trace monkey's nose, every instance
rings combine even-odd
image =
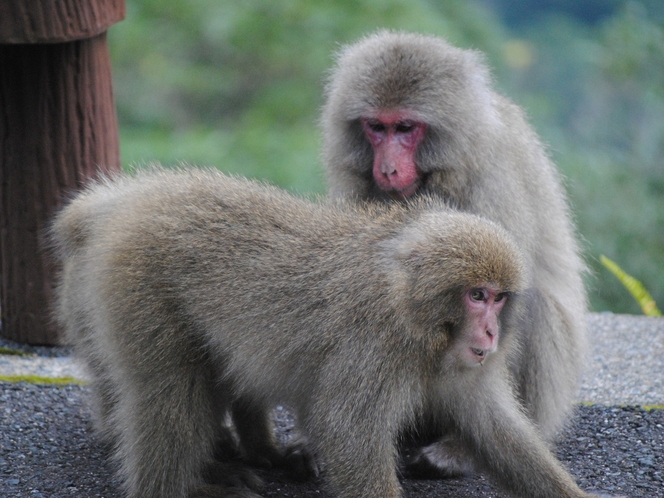
[[[398,170],[391,161],[389,162],[384,160],[381,164],[381,172],[387,177],[398,175]]]

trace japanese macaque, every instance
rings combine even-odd
[[[343,497],[389,498],[402,496],[396,470],[398,436],[426,413],[433,423],[446,427],[471,451],[478,464],[506,488],[521,497],[586,497],[552,454],[512,394],[507,360],[514,346],[512,327],[522,319],[520,303],[524,274],[519,250],[504,228],[475,216],[449,210],[440,199],[423,198],[408,204],[358,206],[351,203],[314,203],[262,184],[205,170],[155,170],[94,182],[55,217],[50,236],[61,270],[56,291],[56,312],[68,340],[90,368],[97,398],[97,425],[112,445],[129,498],[255,496],[260,482],[251,471],[231,461],[215,461],[214,452],[228,412],[264,412],[279,402],[293,408],[333,494]],[[240,444],[247,435],[239,428]]]
[[[526,312],[515,330],[519,347],[509,357],[511,380],[522,405],[545,439],[551,441],[568,418],[576,395],[586,351],[585,313],[587,306],[582,277],[584,270],[566,199],[558,174],[520,108],[492,89],[489,72],[480,53],[456,48],[437,37],[381,31],[341,50],[327,87],[327,98],[322,113],[323,157],[333,198],[385,201],[398,201],[424,194],[440,197],[456,209],[485,217],[504,227],[518,243],[524,259],[527,292],[524,296]],[[453,465],[443,464],[442,474],[460,473]]]

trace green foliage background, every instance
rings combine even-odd
[[[128,169],[156,160],[171,165],[183,161],[264,179],[301,193],[325,193],[325,184],[319,157],[320,138],[317,122],[327,72],[338,47],[382,27],[440,35],[459,45],[486,51],[498,87],[527,110],[536,129],[550,146],[551,154],[567,179],[567,186],[592,273],[588,280],[593,309],[640,313],[639,307],[615,278],[598,263],[602,252],[643,283],[660,305],[664,302],[664,9],[657,0],[599,2],[595,0],[530,2],[530,10],[518,10],[507,1],[405,0],[244,0],[127,0],[127,18],[109,31],[114,70],[114,87],[120,123],[123,166]],[[590,19],[591,7],[602,12]]]

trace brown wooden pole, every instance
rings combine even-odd
[[[120,170],[118,128],[112,92],[111,67],[105,31],[88,38],[59,43],[3,43],[0,29],[0,294],[1,334],[4,338],[32,344],[58,344],[58,334],[50,313],[49,302],[52,286],[52,272],[41,250],[45,228],[54,210],[89,178],[101,171]]]

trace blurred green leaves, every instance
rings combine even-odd
[[[217,166],[225,170],[268,179],[283,186],[302,191],[322,192],[324,188],[319,156],[318,112],[322,104],[326,70],[333,64],[333,54],[340,45],[382,27],[443,34],[453,39],[463,39],[465,30],[443,15],[446,10],[466,12],[469,23],[488,18],[470,15],[479,8],[439,7],[431,3],[400,0],[320,1],[289,0],[285,1],[253,0],[234,2],[211,0],[127,0],[128,18],[110,31],[116,98],[121,127],[123,163],[127,166],[157,160],[173,165],[181,161]],[[480,31],[475,25],[471,31]]]

